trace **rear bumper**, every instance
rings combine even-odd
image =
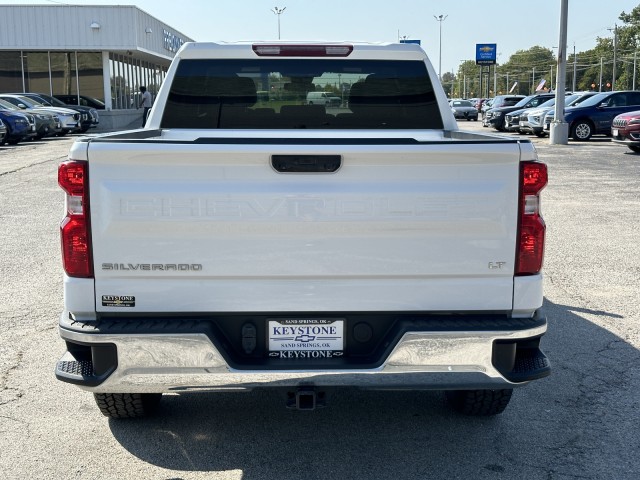
[[[338,358],[322,365],[268,362],[245,365],[234,364],[225,353],[219,339],[213,338],[205,320],[168,321],[162,318],[103,322],[79,322],[70,320],[66,311],[60,320],[60,334],[67,344],[67,350],[56,366],[57,378],[93,392],[112,393],[144,393],[182,391],[244,390],[262,387],[292,387],[303,386],[334,387],[345,386],[369,389],[482,389],[511,388],[548,375],[550,371],[549,362],[538,346],[547,328],[546,318],[539,314],[529,319],[508,319],[503,316],[487,321],[487,316],[441,316],[404,323],[412,325],[400,332],[376,365],[364,367]]]

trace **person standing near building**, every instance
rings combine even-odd
[[[142,127],[144,127],[147,119],[148,114],[152,104],[151,95],[147,90],[145,86],[140,86],[139,90],[142,94],[138,108],[144,108],[142,122]]]

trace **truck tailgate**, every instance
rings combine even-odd
[[[302,312],[342,311],[506,311],[512,308],[520,148],[517,142],[464,142],[452,140],[401,145],[359,144],[267,144],[231,142],[212,146],[195,142],[90,142],[88,151],[96,306],[98,312]],[[341,166],[335,173],[280,173],[272,167],[271,155],[341,155]]]

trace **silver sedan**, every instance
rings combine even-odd
[[[478,112],[471,102],[464,100],[451,100],[449,103],[455,118],[458,119],[462,119],[477,121],[478,117]]]

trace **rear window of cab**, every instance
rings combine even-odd
[[[161,122],[161,128],[211,129],[443,129],[442,120],[425,64],[421,61],[398,61],[331,59],[262,59],[234,59],[186,59],[180,61],[172,83]],[[324,92],[332,101],[323,103],[313,102],[314,95],[309,96],[309,92]]]

